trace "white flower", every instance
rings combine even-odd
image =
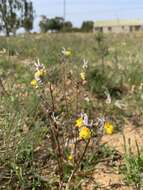
[[[88,104],[90,101],[89,97],[85,97],[84,99]]]
[[[97,124],[102,131],[103,128],[105,123],[105,119],[103,118],[97,118]]]
[[[122,100],[116,100],[114,104],[114,105],[120,109],[126,109],[127,107],[128,106],[120,101]]]
[[[92,120],[89,124],[89,119],[87,114],[85,113],[81,113],[81,118],[82,116],[84,125],[90,128],[93,126],[93,122]]]
[[[36,60],[38,61],[34,63],[35,67],[36,67],[36,71],[41,70],[41,69],[45,70],[45,66],[44,65],[40,63],[39,59]]]
[[[84,113],[83,116],[83,120],[85,125],[88,126],[88,117],[86,113]]]
[[[105,102],[107,103],[105,104],[111,104],[112,100],[109,92],[106,91],[104,92],[106,96],[107,97]]]
[[[83,69],[87,69],[88,67],[88,61],[84,59],[83,60],[83,66],[82,67]]]

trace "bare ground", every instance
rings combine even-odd
[[[100,187],[96,188],[95,187],[92,183],[85,185],[83,189],[86,190],[95,190],[93,189],[102,190],[115,190],[113,189],[120,190],[133,190],[133,188],[125,185],[123,178],[123,176],[119,173],[118,172],[118,168],[123,162],[123,160],[121,160],[114,164],[114,167],[112,164],[102,163],[97,166],[97,170],[95,172],[94,170],[93,177],[94,179]],[[125,152],[124,140],[123,135],[124,135],[126,141],[127,149],[129,145],[130,142],[131,151],[134,153],[138,152],[137,151],[136,141],[138,143],[139,147],[142,147],[143,141],[143,137],[142,139],[143,134],[143,130],[142,127],[138,128],[137,128],[133,126],[129,123],[127,123],[124,128],[123,133],[117,133],[110,136],[110,135],[103,136],[102,143],[106,144],[120,152],[120,153],[122,156]]]

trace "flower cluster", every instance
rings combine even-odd
[[[114,128],[112,124],[107,121],[107,123],[104,118],[97,118],[94,122],[92,121],[89,123],[88,117],[86,113],[82,113],[80,117],[75,121],[75,125],[78,129],[79,131],[79,135],[80,139],[85,139],[83,140],[90,139],[95,128],[99,131],[102,132],[106,132],[104,133],[110,135],[113,134]]]
[[[44,65],[39,62],[39,58],[36,64],[36,61],[35,63],[36,71],[34,75],[34,79],[31,81],[31,85],[35,88],[38,88],[39,86],[39,85],[43,84],[45,76],[46,76],[46,70],[44,66]]]
[[[87,114],[83,113],[85,114],[82,113],[80,117],[76,120],[75,124],[76,128],[77,126],[79,130],[79,137],[82,139],[89,139],[91,136],[91,132],[89,127],[88,126],[88,118]]]

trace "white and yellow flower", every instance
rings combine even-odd
[[[72,55],[72,54],[71,50],[67,49],[67,51],[64,47],[62,50],[62,54],[66,57],[71,57]]]

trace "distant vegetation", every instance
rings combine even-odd
[[[24,30],[28,32],[33,28],[34,15],[33,17],[33,5],[31,1],[23,0],[0,0],[0,30],[4,32],[8,37],[10,34],[14,34],[15,35],[17,30],[22,27],[26,29]]]
[[[42,16],[39,25],[41,32],[45,33],[49,31],[52,32],[92,32],[93,30],[93,24],[95,24],[91,21],[84,21],[81,27],[82,28],[74,28],[71,22],[69,21],[63,21],[65,20],[61,17],[57,17],[53,18],[50,19],[45,16]]]
[[[25,28],[25,32],[30,32],[33,28],[35,10],[33,9],[33,5],[32,1],[28,0],[12,0],[14,1],[8,0],[0,0],[0,31],[4,33],[5,33],[6,36],[13,35],[11,34],[16,35],[17,30],[21,28]],[[65,21],[64,18],[60,17],[48,18],[47,17],[43,15],[39,23],[40,30],[42,33],[49,32],[92,32],[93,30],[93,22],[91,21],[84,21],[81,27],[82,28],[77,28],[73,27],[73,25],[71,21]]]

